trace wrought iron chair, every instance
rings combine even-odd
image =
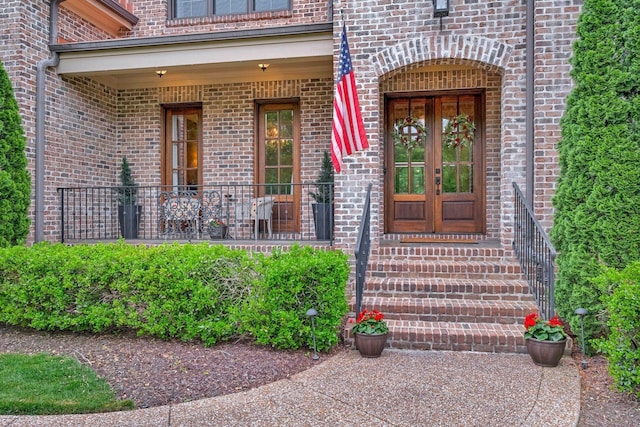
[[[161,201],[159,218],[164,235],[192,237],[193,236],[199,236],[201,229],[201,201],[196,191],[177,191],[175,192],[161,192],[160,197]]]

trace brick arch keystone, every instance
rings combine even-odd
[[[375,55],[372,59],[373,66],[376,74],[379,77],[399,68],[416,63],[440,59],[456,59],[474,62],[490,71],[498,72],[502,74],[512,53],[513,47],[497,40],[469,35],[439,35],[428,37],[412,39],[388,48]]]

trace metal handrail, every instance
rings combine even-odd
[[[540,316],[549,320],[555,313],[554,291],[555,287],[555,267],[556,251],[550,239],[534,215],[533,211],[517,184],[513,182],[515,193],[514,218],[514,233],[513,248],[525,275],[528,285],[536,300]]]
[[[371,215],[370,208],[370,203],[372,184],[368,185],[367,193],[364,204],[355,248],[356,268],[356,313],[360,313],[362,308],[362,302],[364,290],[366,272],[370,250],[370,219]]]

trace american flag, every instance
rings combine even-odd
[[[342,157],[368,148],[368,143],[360,110],[356,87],[356,83],[352,65],[346,33],[346,26],[343,26],[338,67],[338,75],[335,92],[332,131],[332,162],[336,172],[340,172],[343,164]]]

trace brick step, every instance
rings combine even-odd
[[[480,261],[450,261],[444,262],[428,260],[396,260],[388,259],[369,261],[369,277],[405,278],[410,277],[426,277],[472,279],[511,280],[522,279],[521,265],[511,261],[490,262]]]
[[[457,351],[471,351],[495,353],[526,353],[526,349],[523,334],[525,328],[521,325],[507,325],[491,323],[469,323],[435,322],[396,320],[389,319],[387,323],[389,327],[389,337],[386,345],[390,348],[424,350]],[[349,329],[347,335],[347,341],[353,343],[353,337]]]
[[[470,351],[498,353],[526,353],[524,337],[524,327],[520,325],[508,325],[492,323],[460,323],[389,320],[390,338],[388,342],[389,347],[396,348],[435,350]]]
[[[365,281],[365,295],[375,297],[402,297],[425,298],[462,299],[489,300],[524,300],[528,301],[532,299],[526,280],[482,280],[450,278],[416,277],[405,278],[371,277]]]
[[[483,247],[475,245],[465,246],[447,246],[440,244],[436,245],[402,247],[404,246],[392,246],[380,247],[373,251],[370,257],[371,260],[382,260],[386,259],[401,260],[428,261],[436,261],[440,262],[455,261],[465,262],[471,259],[495,263],[504,260],[505,256],[504,250],[500,247]]]
[[[377,309],[385,315],[385,319],[394,320],[438,322],[481,323],[516,324],[520,325],[529,313],[537,311],[535,302],[532,297],[529,301],[514,301],[494,300],[490,301],[457,299],[425,298],[406,297],[402,298],[380,298],[365,296],[361,306],[369,310]],[[352,309],[354,309],[355,300],[352,300]]]

